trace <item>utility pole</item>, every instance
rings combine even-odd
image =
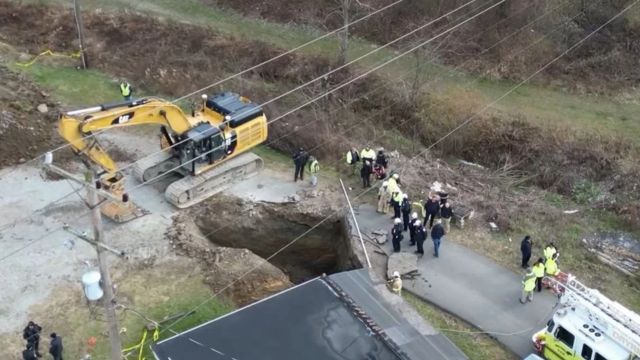
[[[108,265],[107,252],[100,246],[95,247],[98,258],[98,263],[104,286],[104,297],[103,302],[105,309],[111,348],[111,360],[122,360],[122,347],[115,308],[116,304]],[[104,243],[108,246],[105,242],[103,231],[102,216],[99,205],[100,201],[97,190],[100,189],[99,183],[96,179],[92,171],[88,171],[86,176],[86,180],[91,186],[87,186],[88,194],[88,202],[91,209],[91,218],[94,234],[94,240],[98,243]]]
[[[74,6],[74,15],[77,29],[80,51],[80,56],[83,69],[87,69],[88,65],[85,53],[84,39],[80,8],[80,3],[79,5],[80,0],[73,0]]]
[[[63,169],[52,164],[53,160],[53,153],[46,153],[44,160],[44,168],[58,174],[81,185],[87,189],[87,204],[91,211],[91,218],[94,236],[92,240],[85,234],[71,230],[68,225],[64,225],[63,229],[92,244],[96,250],[99,269],[103,286],[102,287],[104,294],[102,299],[105,310],[111,349],[110,360],[122,360],[122,347],[116,313],[116,304],[108,265],[107,252],[112,252],[117,255],[122,257],[126,256],[124,252],[111,248],[106,241],[103,233],[102,214],[100,208],[101,202],[100,197],[107,198],[113,198],[113,195],[101,189],[100,183],[96,178],[93,171],[89,170],[85,175],[84,181]]]

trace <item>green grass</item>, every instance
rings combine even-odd
[[[117,85],[110,77],[96,70],[76,70],[75,68],[64,66],[54,66],[37,63],[29,67],[24,68],[20,67],[13,67],[14,70],[19,70],[23,71],[32,77],[34,81],[51,92],[55,99],[64,100],[65,104],[76,106],[96,104],[121,100]]]
[[[474,333],[480,331],[455,317],[444,312],[432,305],[405,291],[402,296],[408,303],[412,305],[421,316],[444,335],[446,336],[472,360],[492,360],[499,359],[503,360],[516,359],[518,358],[495,340],[484,334]]]

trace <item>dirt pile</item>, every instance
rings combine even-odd
[[[344,231],[341,213],[337,213],[325,221],[314,227],[327,216],[334,214],[335,209],[329,203],[318,209],[305,203],[287,204],[252,203],[230,197],[216,197],[196,207],[192,213],[197,215],[196,224],[212,243],[222,246],[242,248],[246,248],[264,258],[268,258],[277,251],[281,250],[277,255],[269,260],[274,265],[283,270],[295,284],[325,273],[331,273],[354,268],[357,262],[349,241],[344,235]]]
[[[29,160],[43,151],[61,143],[55,132],[55,125],[57,106],[50,98],[48,94],[42,91],[24,76],[16,73],[4,67],[0,66],[0,121],[0,136],[2,140],[0,144],[0,168]]]
[[[215,293],[225,288],[223,293],[237,305],[241,306],[254,302],[291,286],[291,282],[284,273],[247,249],[240,249],[216,246],[208,242],[189,218],[184,215],[180,215],[174,219],[173,226],[169,228],[165,235],[174,249],[180,253],[194,259],[198,259],[204,263],[204,272],[205,280]]]

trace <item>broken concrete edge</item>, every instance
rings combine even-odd
[[[456,314],[452,312],[445,309],[439,305],[427,299],[418,293],[413,291],[406,286],[403,286],[403,292],[409,293],[420,300],[436,308],[441,312],[453,317],[460,322],[470,327],[474,328],[478,332],[475,334],[482,334],[487,336],[498,343],[499,341],[496,336],[489,332],[486,332],[476,325],[462,318]],[[443,334],[447,340],[453,344],[447,335],[448,330],[453,330],[449,329],[434,328],[434,330],[438,332]],[[504,350],[508,351],[517,357],[519,356],[510,349],[500,343],[500,345]]]

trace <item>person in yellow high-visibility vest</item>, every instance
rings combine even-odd
[[[128,82],[124,81],[122,81],[119,86],[120,91],[125,101],[129,101],[131,98],[132,92],[133,90],[131,86]]]
[[[545,267],[544,260],[543,258],[539,258],[535,264],[533,265],[532,270],[534,273],[536,277],[536,287],[538,292],[541,292],[542,286],[542,279],[544,278],[545,272]]]
[[[547,258],[545,262],[545,271],[546,275],[550,276],[554,276],[559,275],[560,271],[554,258]]]
[[[522,295],[519,301],[523,304],[527,302],[531,302],[533,298],[533,292],[535,288],[536,284],[536,276],[530,266],[524,276],[522,281],[523,287]]]
[[[558,251],[557,250],[557,249],[553,243],[550,243],[544,248],[543,253],[545,259],[554,258],[554,259],[557,258]]]
[[[310,156],[308,163],[308,168],[309,172],[311,175],[311,184],[313,187],[317,186],[318,179],[317,175],[320,169],[319,164],[316,158],[312,156]]]
[[[399,191],[395,192],[392,198],[392,203],[394,211],[394,219],[396,218],[401,219],[401,206],[403,199],[403,194],[402,192],[398,190]]]

